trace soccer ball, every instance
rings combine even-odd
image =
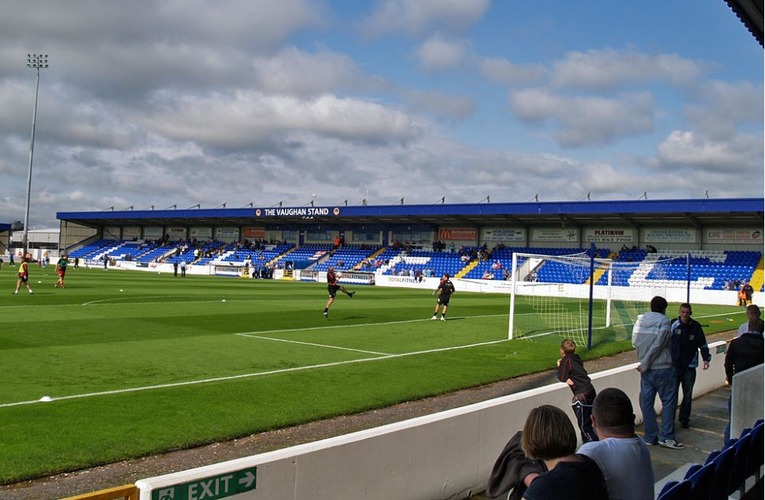
[[[343,274],[342,272],[338,272],[337,274],[336,272],[336,275],[338,279],[342,278]]]

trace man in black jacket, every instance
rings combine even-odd
[[[671,349],[672,361],[678,383],[678,396],[680,387],[683,394],[682,401],[679,405],[679,420],[682,428],[689,428],[693,388],[696,378],[696,369],[699,365],[698,354],[701,353],[704,370],[708,369],[711,357],[703,329],[700,323],[691,318],[692,312],[691,304],[683,303],[679,309],[679,316],[671,325]]]
[[[765,342],[763,336],[763,320],[757,319],[750,322],[750,329],[751,333],[746,333],[732,340],[727,349],[725,360],[725,364],[726,380],[728,384],[733,384],[734,375],[761,364],[763,364],[765,356],[764,349]],[[730,421],[725,430],[724,442],[727,443],[730,438]],[[731,406],[731,401],[729,398],[729,414]]]

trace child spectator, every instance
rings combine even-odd
[[[581,432],[582,442],[585,443],[599,440],[592,426],[592,406],[596,393],[580,356],[575,353],[576,345],[574,341],[569,339],[565,339],[561,342],[560,351],[561,358],[557,361],[558,368],[557,375],[559,380],[567,384],[573,392],[572,405]]]

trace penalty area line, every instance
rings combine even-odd
[[[263,336],[246,333],[239,333],[235,335],[246,337],[277,342],[279,342],[309,346],[340,350],[383,356],[390,356],[390,353],[384,353],[351,348],[346,347],[323,344],[283,339]]]

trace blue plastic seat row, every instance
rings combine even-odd
[[[759,476],[763,461],[763,421],[759,420],[752,429],[745,429],[739,438],[731,439],[721,451],[712,451],[704,464],[694,464],[687,472],[683,480],[679,481],[671,481],[665,484],[658,496],[657,500],[721,500],[726,499],[735,492],[744,489],[748,477],[755,475]]]

